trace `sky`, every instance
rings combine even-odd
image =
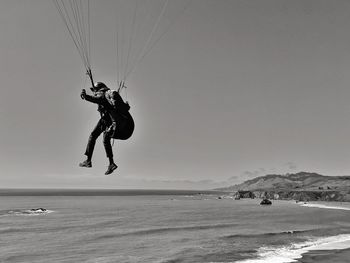
[[[91,169],[77,167],[83,159],[88,137],[99,117],[96,106],[80,99],[81,89],[89,87],[82,62],[52,1],[42,0],[1,0],[0,5],[0,76],[2,83],[0,101],[0,188],[155,188],[208,189],[232,184],[270,173],[289,173],[301,171],[317,172],[326,175],[349,175],[350,136],[350,29],[350,1],[343,0],[194,0],[137,66],[128,81],[127,96],[135,122],[135,132],[128,141],[115,141],[113,148],[118,169],[110,176],[103,175],[108,165],[101,138],[97,141]],[[92,46],[92,65],[95,79],[113,87],[116,78],[115,55],[113,1],[101,0],[91,2]]]

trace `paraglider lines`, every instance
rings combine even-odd
[[[91,49],[90,48],[90,7],[89,0],[87,0],[87,17],[84,16],[84,8],[82,0],[70,0],[65,2],[64,0],[53,0],[54,4],[64,23],[74,44],[75,45],[80,56],[87,71],[91,73],[90,54]]]

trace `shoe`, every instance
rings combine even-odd
[[[116,169],[117,169],[118,166],[117,165],[113,163],[114,164],[110,164],[108,167],[107,172],[106,170],[105,175],[109,175],[110,174]]]
[[[92,162],[87,160],[86,160],[81,163],[79,163],[80,168],[81,167],[85,167],[90,168],[92,167]]]

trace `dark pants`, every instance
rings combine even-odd
[[[104,147],[108,158],[112,158],[113,154],[112,147],[110,142],[112,134],[111,133],[106,131],[107,128],[111,125],[111,121],[108,119],[101,118],[91,133],[88,142],[86,149],[85,154],[88,158],[89,159],[91,159],[93,154],[94,149],[97,138],[101,135],[102,131],[104,133],[103,140]]]

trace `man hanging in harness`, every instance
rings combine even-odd
[[[88,141],[85,153],[87,159],[78,165],[81,167],[92,167],[92,163],[91,161],[96,141],[99,136],[104,132],[103,138],[103,142],[107,157],[109,160],[109,165],[107,171],[104,173],[107,175],[112,173],[118,166],[114,163],[112,147],[110,141],[111,137],[111,133],[106,130],[112,125],[112,121],[110,115],[108,111],[111,107],[104,94],[110,89],[102,82],[97,82],[91,89],[95,95],[92,96],[87,94],[84,88],[81,93],[81,98],[87,101],[98,104],[98,110],[101,116],[100,119],[91,133]]]

